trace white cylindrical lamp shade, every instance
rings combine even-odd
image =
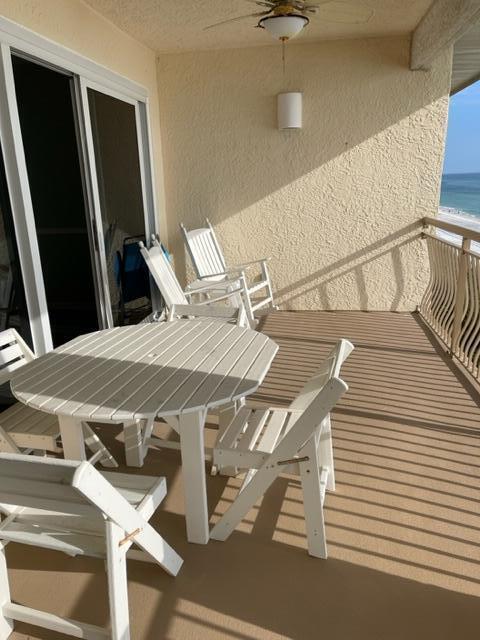
[[[289,92],[287,93],[280,93],[277,97],[277,106],[278,128],[281,129],[302,129],[302,93],[298,92]]]

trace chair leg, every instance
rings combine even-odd
[[[308,457],[307,461],[299,463],[300,472],[303,494],[304,507],[308,547],[308,551],[310,555],[321,558],[327,558],[327,549],[323,508],[322,484],[320,471],[318,463],[318,452],[314,436],[312,437],[299,453],[299,457]]]
[[[334,464],[333,447],[330,414],[325,419],[323,426],[318,445],[318,451],[321,467],[327,467],[329,471],[328,475],[327,490],[330,491],[335,491],[335,477]]]
[[[85,444],[86,447],[91,450],[102,466],[107,467],[118,467],[118,464],[114,458],[100,439],[92,429],[88,423],[84,423],[82,425]]]
[[[218,412],[218,433],[215,442],[214,449],[228,426],[238,411],[237,402],[234,402],[230,404],[221,406]],[[216,475],[218,473],[223,476],[227,476],[234,477],[238,475],[238,469],[235,467],[214,467],[212,469],[212,475]]]
[[[7,566],[5,552],[6,543],[0,542],[0,640],[6,640],[11,634],[13,630],[13,620],[4,616],[2,612],[3,606],[11,601],[10,597],[10,593]]]
[[[267,284],[267,288],[268,296],[271,300],[270,301],[270,308],[274,310],[278,310],[278,306],[274,304],[274,301],[271,281],[268,269],[264,262],[262,265],[262,275],[263,279]]]
[[[130,640],[127,579],[126,554],[119,545],[120,540],[124,537],[124,532],[120,527],[111,521],[106,521],[106,528],[107,550],[107,568],[109,600],[111,621],[112,640]]]
[[[250,328],[254,329],[256,325],[256,320],[253,312],[252,305],[248,289],[245,289],[245,292],[243,296],[244,306],[247,318]]]

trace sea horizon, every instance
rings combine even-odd
[[[468,175],[480,175],[480,171],[471,171],[467,172],[451,172],[443,173],[442,176],[449,176]]]
[[[442,178],[440,200],[440,208],[445,210],[452,214],[464,215],[476,218],[480,220],[480,172],[464,172],[462,173],[443,173]]]

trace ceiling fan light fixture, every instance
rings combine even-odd
[[[277,15],[264,17],[259,21],[258,26],[265,29],[275,38],[279,40],[288,40],[299,34],[308,24],[310,20],[305,16],[297,15]]]

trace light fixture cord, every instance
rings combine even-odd
[[[281,38],[282,44],[282,55],[283,73],[283,77],[285,80],[286,68],[286,57],[285,53],[286,38]]]

